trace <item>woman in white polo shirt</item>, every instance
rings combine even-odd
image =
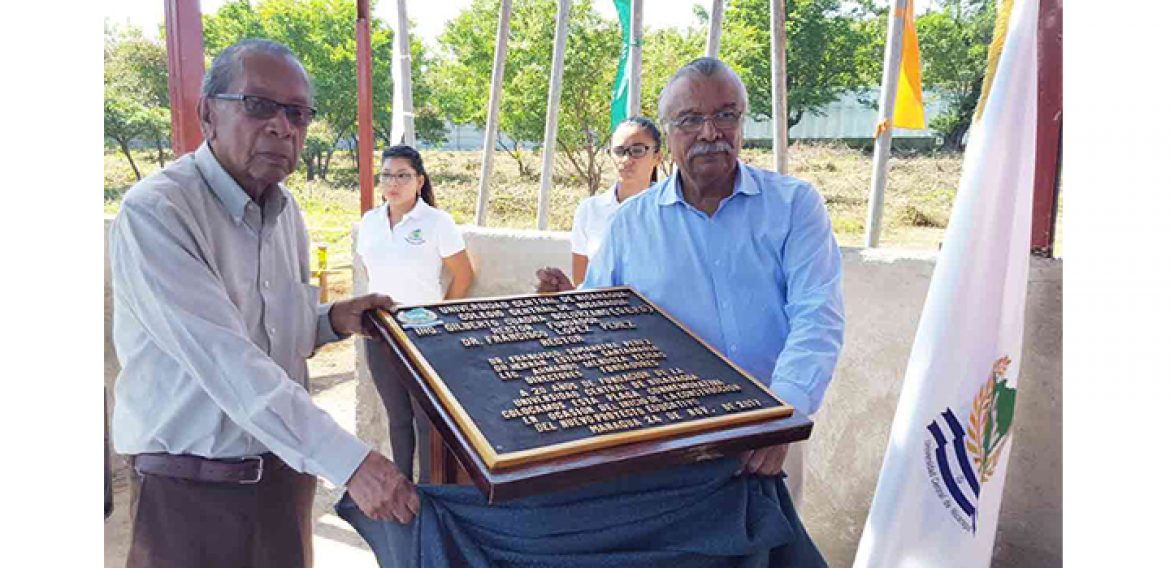
[[[356,248],[368,279],[369,291],[387,294],[401,305],[424,304],[465,297],[474,277],[462,235],[451,216],[435,207],[434,193],[419,152],[410,146],[400,145],[383,150],[379,186],[384,203],[366,213],[361,220]],[[370,372],[386,409],[394,462],[406,476],[412,477],[414,451],[419,440],[421,480],[426,480],[429,454],[429,423],[398,378],[372,340],[366,338],[365,345]],[[444,266],[450,271],[452,278],[446,290],[442,290],[441,273]]]
[[[661,135],[655,123],[646,117],[637,116],[628,118],[619,123],[612,136],[608,152],[614,160],[619,178],[612,187],[581,202],[576,211],[571,234],[572,272],[573,283],[578,286],[585,277],[589,260],[599,249],[602,238],[607,231],[612,217],[622,202],[646,189],[657,180],[657,166],[661,161]]]

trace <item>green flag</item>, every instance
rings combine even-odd
[[[622,33],[622,49],[617,72],[612,92],[611,113],[611,132],[616,128],[617,124],[627,117],[629,89],[630,84],[629,51],[631,29],[630,24],[630,0],[613,0],[620,21]]]

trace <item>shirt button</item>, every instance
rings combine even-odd
[[[269,284],[269,280],[264,280],[263,283],[263,287],[265,288],[269,288],[270,282]]]
[[[275,327],[270,327],[269,330],[270,334],[275,335],[277,331]]]

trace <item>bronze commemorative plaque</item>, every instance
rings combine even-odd
[[[732,454],[751,448],[804,439],[811,434],[811,422],[631,287],[619,287],[562,293],[480,299],[401,307],[393,313],[380,312],[370,317],[411,390],[472,479],[493,501],[581,484],[606,477]]]

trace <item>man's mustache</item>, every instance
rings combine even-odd
[[[722,152],[732,154],[733,148],[728,142],[720,140],[713,142],[697,142],[691,146],[684,159],[689,160],[698,156]]]

